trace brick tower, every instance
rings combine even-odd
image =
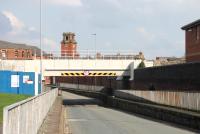
[[[61,56],[63,57],[67,57],[65,56],[70,57],[76,57],[78,56],[77,52],[76,48],[77,50],[77,43],[75,39],[75,34],[70,32],[66,32],[68,33],[63,33],[63,39],[61,43]]]

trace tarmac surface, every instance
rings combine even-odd
[[[189,134],[194,133],[189,131],[182,128],[175,127],[175,125],[155,120],[138,115],[130,113],[128,113],[118,110],[104,107],[100,106],[101,102],[95,99],[85,97],[65,92],[62,93],[64,99],[63,103],[65,106],[65,111],[67,116],[65,119],[66,124],[68,124],[71,133],[74,134],[129,134],[182,134]]]

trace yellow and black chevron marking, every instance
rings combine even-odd
[[[76,76],[116,76],[116,73],[110,72],[104,72],[106,73],[102,72],[96,72],[88,73],[88,75],[83,74],[85,73],[75,72],[69,72],[65,73],[61,73],[61,76],[71,76],[69,77]]]

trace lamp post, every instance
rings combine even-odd
[[[41,86],[40,89],[41,87],[41,92],[43,92],[43,88],[42,79],[43,75],[42,77],[42,60],[43,56],[42,47],[42,0],[40,0],[40,76],[41,74],[40,79],[40,83],[41,81],[40,86]]]
[[[95,68],[96,66],[96,61],[97,57],[96,53],[97,55],[96,44],[96,35],[98,34],[95,33],[91,35],[95,36],[94,37],[94,47],[95,51],[94,49],[95,53],[94,57],[95,55]],[[96,76],[94,76],[94,88],[96,85]]]
[[[97,52],[96,47],[96,35],[98,34],[95,33],[91,35],[95,36],[94,37],[94,47],[95,57],[96,59],[96,52],[97,54],[96,50]]]

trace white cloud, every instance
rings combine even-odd
[[[145,38],[145,39],[152,40],[156,37],[155,36],[154,34],[149,32],[143,27],[138,27],[136,30],[139,34]]]
[[[122,7],[121,1],[120,3],[118,0],[106,0],[106,1],[119,8],[123,8]]]
[[[9,20],[6,16],[1,13],[0,14],[0,35],[4,35],[8,33],[12,30],[12,27]]]
[[[6,33],[6,37],[7,36],[11,38],[22,38],[20,37],[27,38],[38,38],[39,36],[39,31],[37,31],[37,30],[34,26],[30,26],[30,27],[26,25],[25,24],[24,22],[15,16],[12,12],[8,11],[3,11],[1,14],[8,20],[7,23],[10,27],[9,31]],[[0,20],[2,18],[1,16]]]
[[[44,37],[42,41],[44,44],[43,48],[44,48],[48,51],[49,51],[52,50],[50,51],[57,49],[57,45],[58,46],[56,42],[53,40],[46,37]]]
[[[37,31],[35,27],[31,26],[33,27],[29,27],[28,29],[29,31],[33,31],[33,32]]]
[[[106,42],[105,45],[107,47],[112,47],[112,43],[108,42]]]
[[[49,0],[50,3],[58,5],[67,6],[82,6],[82,4],[81,0]]]
[[[10,33],[14,34],[18,34],[17,33],[22,31],[23,29],[24,27],[25,29],[25,24],[15,16],[12,12],[8,11],[4,11],[2,12],[4,16],[8,18],[12,27],[12,32]]]

